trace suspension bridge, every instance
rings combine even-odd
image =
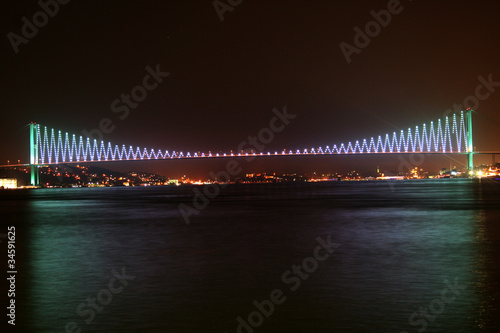
[[[474,151],[472,129],[472,118],[473,110],[466,110],[420,126],[411,127],[406,130],[381,135],[345,143],[301,149],[259,152],[244,150],[237,152],[187,152],[171,150],[159,150],[121,145],[114,145],[110,142],[99,141],[54,129],[46,127],[36,123],[30,123],[30,163],[21,166],[29,166],[31,170],[31,185],[39,185],[38,166],[77,163],[146,160],[190,159],[237,157],[293,156],[298,155],[341,155],[364,154],[409,154],[413,153],[434,154],[467,154],[468,169],[472,170],[474,166],[473,158],[475,154],[498,154],[500,151],[482,152]]]

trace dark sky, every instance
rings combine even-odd
[[[9,1],[2,4],[1,30],[4,36],[0,50],[2,74],[0,140],[0,164],[19,159],[25,163],[28,159],[28,130],[22,127],[32,121],[76,134],[98,127],[102,118],[110,118],[116,128],[104,138],[114,143],[172,150],[235,150],[240,142],[269,124],[273,108],[282,109],[286,104],[288,112],[298,116],[268,146],[270,150],[292,149],[331,145],[400,130],[440,118],[453,106],[476,94],[480,76],[499,82],[476,109],[483,116],[475,116],[475,144],[478,150],[499,150],[500,60],[498,1],[401,1],[398,14],[393,14],[390,22],[348,63],[339,45],[344,42],[354,45],[355,26],[364,30],[365,24],[374,19],[370,12],[384,10],[393,1],[329,1],[325,0],[255,1],[245,0],[225,14],[222,22],[211,1],[73,1],[59,7],[57,13],[25,44],[19,44],[17,55],[8,38],[9,32],[22,36],[23,16],[33,23],[33,15],[42,9],[36,1]],[[330,156],[318,158],[274,158],[245,164],[245,171],[329,171],[349,169],[373,170],[379,164],[396,170],[401,162],[397,156],[371,157]],[[192,160],[106,165],[115,169],[140,169],[177,177],[181,174],[201,176],[223,168],[227,160],[213,161]],[[142,83],[147,67],[157,67],[169,75],[122,120],[111,108],[112,102]],[[465,157],[455,156],[458,162],[428,157],[425,162],[429,168],[442,167],[465,162]]]

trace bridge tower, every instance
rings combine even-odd
[[[35,186],[39,186],[40,184],[38,165],[38,142],[37,127],[39,126],[34,123],[30,123],[30,161],[31,181],[31,185]]]
[[[473,137],[472,116],[473,110],[469,109],[466,114],[467,119],[466,123],[467,123],[466,129],[467,135],[467,143],[468,163],[468,172],[473,171],[474,167],[473,157],[474,155]]]

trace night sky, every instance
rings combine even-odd
[[[160,149],[198,151],[236,150],[239,143],[268,125],[274,108],[298,115],[268,146],[269,150],[298,149],[337,144],[396,131],[441,118],[450,109],[477,94],[480,76],[495,81],[489,89],[479,89],[481,96],[488,95],[475,108],[481,115],[474,115],[475,145],[478,150],[500,150],[498,135],[500,128],[500,49],[498,36],[500,26],[498,1],[402,1],[398,6],[396,1],[244,1],[224,13],[222,22],[212,1],[73,1],[59,6],[58,12],[39,28],[37,34],[14,48],[8,33],[22,36],[23,16],[30,22],[41,7],[36,1],[11,1],[3,3],[1,26],[3,36],[0,52],[2,73],[0,139],[0,164],[6,164],[6,160],[28,162],[29,133],[25,125],[32,121],[76,134],[97,128],[103,118],[111,119],[114,130],[104,135],[104,139],[113,143]],[[246,172],[319,172],[357,170],[373,173],[377,165],[396,171],[401,162],[396,155],[375,157],[345,156],[270,158],[242,164]],[[228,160],[209,161],[203,160],[109,163],[106,167],[119,170],[141,169],[173,177],[184,175],[208,178],[208,172],[222,169]],[[170,73],[134,108],[129,108],[129,114],[113,112],[111,104],[143,81],[148,67]],[[398,13],[356,53],[351,54],[349,64],[340,46],[342,42],[353,45],[357,27],[364,31],[367,23],[374,20],[371,11],[387,10],[388,6]],[[423,166],[432,169],[465,163],[465,156],[454,156],[455,161],[448,158],[427,157]],[[491,162],[490,155],[475,161]]]

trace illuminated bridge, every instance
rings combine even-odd
[[[414,153],[437,154],[468,154],[468,169],[473,170],[473,155],[480,152],[474,152],[472,133],[472,110],[467,110],[439,120],[397,132],[389,133],[346,143],[335,144],[331,146],[322,146],[289,150],[258,152],[248,149],[235,152],[187,152],[171,150],[159,150],[121,145],[114,145],[109,142],[99,141],[54,129],[45,127],[35,123],[30,123],[30,161],[32,185],[39,184],[38,167],[44,165],[66,164],[71,163],[147,160],[186,159],[262,156],[331,155],[376,154],[405,154]]]

